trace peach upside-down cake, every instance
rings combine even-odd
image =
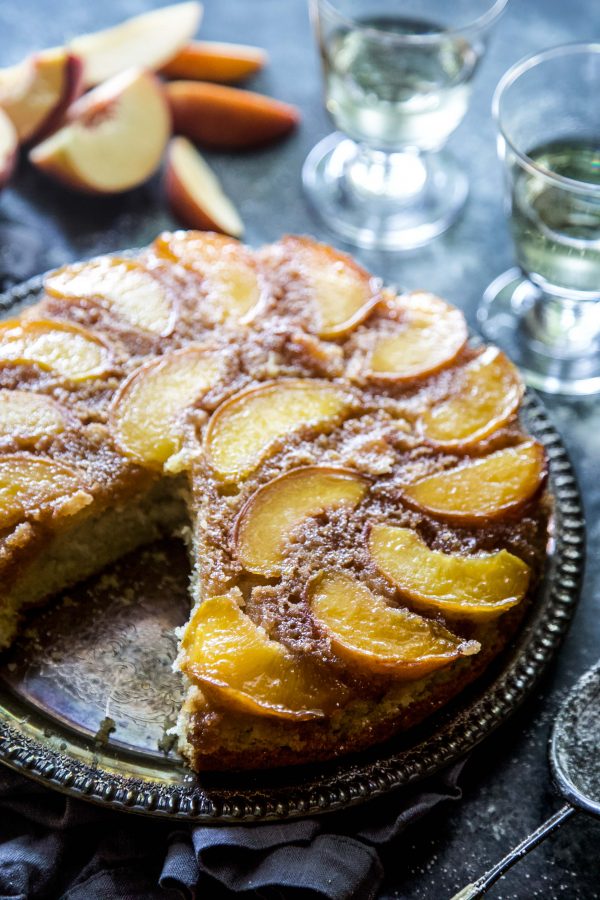
[[[181,631],[177,666],[187,689],[177,728],[180,750],[195,770],[263,767],[325,759],[368,746],[423,719],[473,680],[515,633],[543,567],[549,506],[544,449],[519,424],[522,383],[512,363],[494,347],[471,347],[462,313],[428,292],[395,293],[345,255],[305,237],[288,237],[254,252],[232,239],[207,232],[165,233],[135,257],[109,256],[64,267],[47,275],[41,302],[0,325],[0,647],[11,644],[24,611],[144,543],[173,532],[185,537],[191,561],[191,616]]]

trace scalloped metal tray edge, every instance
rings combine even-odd
[[[533,435],[544,444],[549,458],[550,484],[555,504],[554,533],[549,550],[546,575],[514,644],[462,695],[414,731],[363,753],[319,766],[294,767],[281,771],[198,777],[188,773],[188,785],[168,785],[143,776],[143,767],[124,755],[119,768],[130,768],[127,776],[99,764],[92,744],[87,762],[77,760],[46,742],[29,738],[4,708],[0,708],[0,761],[16,771],[63,793],[108,807],[158,817],[216,824],[281,820],[331,812],[360,803],[434,774],[463,756],[508,719],[534,689],[564,637],[577,604],[584,565],[585,531],[578,486],[568,455],[540,400],[531,390],[526,391],[521,418]],[[0,311],[38,300],[43,277],[39,276],[12,288],[0,297]]]

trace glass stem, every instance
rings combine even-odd
[[[528,332],[537,345],[535,349],[549,356],[564,359],[570,359],[597,352],[600,344],[600,301],[586,300],[582,301],[561,297],[541,290],[539,295],[528,312],[526,319]]]
[[[349,189],[362,197],[373,196],[384,202],[388,200],[396,206],[403,203],[412,204],[424,192],[428,178],[428,169],[424,156],[418,151],[389,152],[373,149],[365,144],[357,143],[354,155],[348,158],[345,168],[345,180]]]

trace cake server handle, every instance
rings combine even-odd
[[[543,823],[540,827],[530,834],[497,863],[473,883],[466,886],[452,897],[451,900],[474,900],[484,895],[491,886],[510,868],[551,833],[558,828],[571,816],[579,810],[568,802]]]

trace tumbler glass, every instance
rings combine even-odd
[[[519,268],[503,273],[488,287],[477,314],[482,331],[507,351],[532,386],[550,393],[582,395],[600,392],[600,43],[581,43],[552,48],[530,57],[513,66],[500,81],[493,100],[493,113],[499,130],[498,149],[505,168],[509,221]]]
[[[310,153],[303,167],[303,185],[313,209],[327,226],[350,243],[367,248],[406,249],[422,245],[446,230],[460,213],[468,194],[468,180],[461,166],[443,146],[461,122],[468,108],[472,80],[485,48],[489,31],[509,0],[309,0],[323,65],[325,104],[338,132],[324,139]]]

